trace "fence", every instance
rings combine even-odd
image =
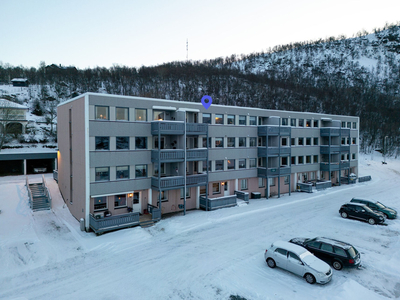
[[[358,178],[358,181],[361,182],[370,181],[372,179],[370,175],[366,176],[363,176]]]
[[[234,191],[234,192],[238,199],[240,199],[248,203],[249,201],[249,194],[248,192],[238,191]]]
[[[106,217],[99,219],[95,219],[91,214],[89,222],[90,226],[97,235],[104,232],[111,231],[116,229],[120,229],[137,225],[139,225],[139,212],[134,212],[136,213],[131,213],[114,216]]]
[[[200,208],[202,208],[208,210],[213,210],[221,208],[228,207],[236,206],[237,204],[237,196],[235,195],[228,195],[230,196],[226,196],[217,198],[207,198],[203,196],[200,196]]]
[[[310,183],[297,183],[297,189],[300,191],[305,192],[312,193],[312,184]]]

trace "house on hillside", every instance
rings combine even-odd
[[[13,78],[11,81],[14,87],[27,87],[29,86],[29,82],[27,78]]]
[[[168,213],[185,212],[190,209],[200,209],[209,210],[236,205],[237,198],[251,195],[255,198],[278,196],[295,191],[300,184],[308,185],[321,183],[344,184],[351,173],[358,174],[358,151],[359,117],[302,112],[283,111],[220,105],[213,105],[207,110],[199,103],[138,97],[86,93],[58,105],[58,184],[65,202],[76,219],[84,218],[86,230],[92,229],[97,233],[140,224],[147,214],[153,220],[158,220]]]
[[[2,133],[6,132],[8,134],[21,134],[25,133],[25,129],[28,122],[27,119],[26,114],[28,111],[28,107],[5,99],[0,99],[0,132]]]

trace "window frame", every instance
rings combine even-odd
[[[108,121],[110,116],[110,110],[109,106],[99,105],[95,105],[95,119],[98,120]],[[97,117],[99,116],[98,109],[99,108],[106,108],[106,114],[107,114],[106,118]],[[99,115],[102,116],[102,114]]]
[[[136,164],[135,167],[135,178],[147,178],[148,176],[148,165],[146,164]],[[136,169],[141,166],[144,166],[145,174],[144,176],[137,176],[137,175],[140,170]]]
[[[239,125],[244,126],[246,125],[246,115],[239,115]],[[244,124],[242,124],[243,122],[243,116],[244,118]]]
[[[141,108],[135,108],[135,121],[138,122],[147,122],[147,109]],[[142,116],[141,115],[137,113],[140,112],[144,113],[144,117],[143,121],[140,117]]]
[[[115,120],[118,121],[129,121],[129,108],[127,107],[115,107]],[[118,113],[117,111],[118,109],[122,109],[126,110],[126,120],[125,118],[123,119],[118,119],[117,117]]]
[[[110,137],[108,136],[95,136],[95,150],[98,151],[109,151],[110,149]],[[104,141],[98,141],[98,139],[103,139],[107,140],[107,147],[105,148],[98,148],[98,145],[105,144]]]
[[[108,208],[108,201],[107,196],[103,196],[99,197],[94,197],[93,199],[94,207],[94,211],[100,211],[107,210]],[[106,201],[104,202],[106,203],[96,204],[96,199],[98,199],[101,198]],[[96,209],[96,205],[102,205],[105,204],[105,207],[97,208]]]
[[[129,165],[122,165],[120,166],[116,166],[116,180],[125,180],[130,178],[130,174]],[[127,177],[119,177],[118,174],[122,174],[117,172],[122,172],[121,171],[121,170],[119,171],[118,168],[127,168],[127,169],[122,171],[123,173],[124,171],[123,175],[126,171],[127,173]]]
[[[248,180],[246,179],[241,179],[241,190],[248,190]]]
[[[223,125],[224,123],[224,114],[215,114],[215,119],[214,117],[215,123],[213,124],[219,125]],[[219,119],[223,121],[217,121],[217,119],[219,120]]]
[[[235,125],[236,117],[235,115],[229,114],[227,116],[227,125]],[[230,121],[233,120],[233,121],[231,124]]]
[[[145,136],[135,136],[135,150],[147,150],[148,148],[148,138]],[[137,139],[140,139],[143,138],[145,142],[144,148],[140,148],[138,147],[138,143]]]
[[[126,208],[127,206],[127,195],[125,194],[121,194],[117,195],[114,195],[114,207],[115,209]],[[125,198],[125,205],[120,205],[116,206],[116,203],[120,201],[120,200],[121,199],[117,200],[117,197],[121,197],[119,196],[124,196]]]
[[[211,113],[203,113],[202,116],[202,123],[205,124],[211,124]],[[205,115],[208,115],[208,117],[205,117]],[[206,123],[205,120],[208,120]]]
[[[118,150],[129,150],[130,148],[130,140],[129,136],[118,136],[117,135],[115,143],[116,141],[115,149]],[[122,139],[123,138],[127,139],[127,147],[125,148],[118,148],[121,147],[117,145],[121,144],[123,143],[117,141],[118,139]]]
[[[246,137],[238,137],[238,147],[246,147]],[[244,145],[241,145],[241,140],[243,144],[243,138],[244,140]]]
[[[215,160],[215,171],[224,171],[224,160]],[[222,169],[219,168],[218,170],[217,167],[218,166],[222,166]],[[221,163],[222,161],[222,165]]]
[[[101,182],[110,181],[110,167],[106,167],[102,166],[104,167],[95,167],[95,182]],[[101,173],[100,172],[104,173],[106,171],[100,171],[100,169],[105,169],[103,170],[107,169],[107,174],[108,172],[107,179],[103,179],[98,177],[97,173]]]
[[[227,170],[235,170],[235,159],[228,159],[227,162]]]

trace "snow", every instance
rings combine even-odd
[[[360,174],[372,175],[372,181],[337,187],[313,193],[294,193],[277,198],[265,199],[251,199],[249,204],[208,212],[198,210],[179,215],[164,218],[154,226],[143,229],[138,227],[107,233],[97,237],[94,233],[80,232],[78,221],[72,217],[61,198],[57,184],[49,174],[45,175],[53,198],[53,210],[32,213],[29,208],[24,176],[0,177],[0,295],[0,299],[215,299],[229,299],[230,295],[251,299],[381,299],[400,297],[400,220],[386,220],[387,226],[373,225],[355,220],[341,218],[338,212],[340,205],[354,197],[373,198],[399,210],[400,160],[387,159],[388,165],[381,164],[382,157],[360,155]],[[333,270],[333,280],[325,285],[309,285],[304,279],[278,268],[270,269],[264,261],[264,252],[274,242],[280,240],[286,241],[299,236],[310,237],[323,236],[350,243],[361,253],[362,269]],[[41,176],[31,175],[29,181],[40,181]]]

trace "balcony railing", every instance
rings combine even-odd
[[[339,136],[340,134],[340,128],[321,128],[320,131],[320,135],[323,136]]]
[[[208,131],[208,124],[198,123],[187,123],[186,126],[186,131],[187,135],[206,135]]]
[[[290,166],[287,166],[283,167],[269,168],[267,169],[263,167],[260,167],[257,169],[258,177],[277,176],[280,175],[290,175],[291,173],[291,168]]]
[[[186,180],[187,187],[188,186],[205,185],[207,182],[207,174],[197,174],[193,175],[187,175]]]
[[[208,210],[213,210],[221,208],[236,206],[237,204],[237,196],[235,195],[228,195],[230,196],[226,196],[217,198],[207,198],[204,196],[200,196],[200,208],[202,208]]]
[[[320,148],[320,153],[323,154],[339,153],[341,149],[341,146],[337,145],[330,145],[332,146],[326,145],[321,145]]]
[[[274,135],[289,136],[291,133],[291,127],[282,127],[276,126],[260,125],[262,126],[258,126],[258,136]]]
[[[162,149],[164,150],[160,150],[160,161],[163,162],[179,162],[184,160],[184,150],[182,149]],[[158,162],[158,155],[159,150],[154,150],[154,148],[151,152],[151,161],[154,162]]]
[[[331,162],[330,164],[327,162],[321,162],[320,165],[320,170],[323,171],[337,171],[337,170],[350,168],[350,162],[348,161],[341,161],[339,162]]]
[[[287,147],[268,147],[268,156],[276,156],[280,154],[281,156],[284,155],[284,156],[292,154],[291,153],[291,147]],[[258,147],[258,157],[265,157],[267,156],[267,152],[266,147]]]
[[[186,159],[189,161],[203,161],[207,159],[207,149],[188,149],[186,153]]]
[[[184,176],[170,176],[168,177],[161,177],[159,183],[158,177],[153,177],[151,178],[151,182],[152,188],[156,189],[157,190],[167,190],[183,188],[185,183],[185,179]],[[186,178],[186,185],[189,186],[195,186],[206,185],[207,183],[207,174],[195,174],[193,175],[187,175]]]
[[[97,234],[118,229],[139,225],[139,212],[130,213],[96,219],[91,214],[90,217],[89,224],[93,231]]]
[[[184,124],[183,122],[173,121],[152,121],[151,124],[151,131],[152,135],[162,134],[165,135],[183,135],[184,133]]]

